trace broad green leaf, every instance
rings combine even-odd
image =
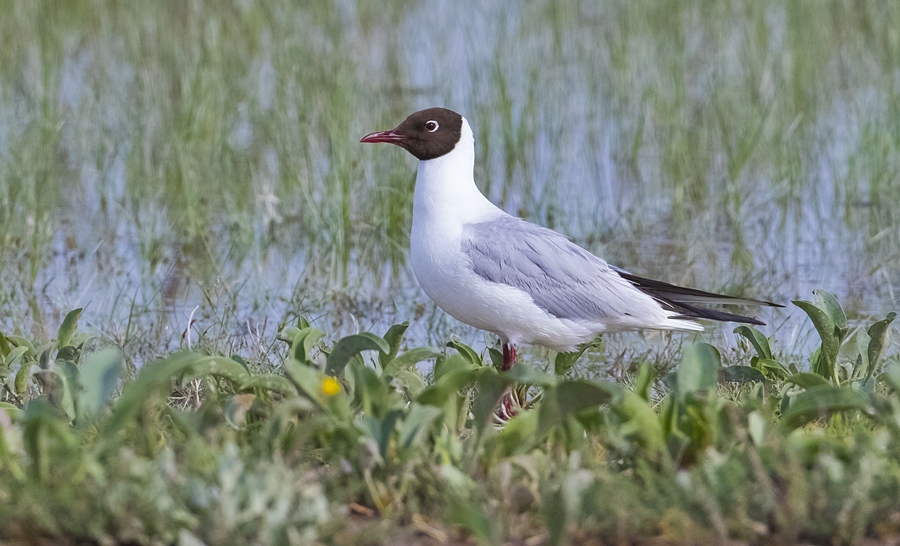
[[[66,414],[70,421],[75,419],[76,413],[75,400],[80,383],[79,376],[80,375],[78,367],[72,362],[68,361],[57,361],[54,372],[60,378],[62,386],[62,395],[59,401],[60,405]]]
[[[389,351],[379,353],[379,363],[382,369],[398,354],[405,333],[409,326],[409,321],[391,326],[384,336],[384,340],[388,343]]]
[[[70,345],[71,339],[77,328],[78,322],[83,312],[83,308],[78,308],[68,313],[64,319],[58,331],[57,340],[57,348],[61,349]]]
[[[388,389],[388,385],[378,376],[374,370],[361,363],[355,362],[348,367],[353,377],[353,395],[355,404],[359,405],[367,414],[371,414],[380,419],[385,418],[386,411],[391,406],[392,398]]]
[[[474,364],[465,357],[458,355],[454,355],[446,358],[440,358],[436,363],[433,373],[434,383],[439,382],[443,376],[458,370],[474,370],[480,368],[479,364]]]
[[[325,332],[317,328],[308,327],[297,331],[292,340],[292,351],[294,359],[303,364],[308,365],[312,365],[311,358],[312,351],[316,344],[325,336]]]
[[[14,390],[16,394],[20,396],[24,395],[27,388],[27,383],[30,376],[30,370],[31,366],[26,362],[23,361],[16,374],[14,382]]]
[[[427,436],[430,426],[441,413],[440,409],[432,406],[422,405],[414,402],[411,403],[404,419],[398,427],[398,444],[401,449],[406,450],[419,445]]]
[[[788,409],[782,416],[782,424],[787,430],[791,430],[811,421],[829,416],[837,412],[851,410],[857,410],[869,415],[873,412],[871,398],[862,392],[846,387],[839,387],[826,385],[809,389],[799,395],[792,397]]]
[[[699,390],[714,388],[718,381],[718,372],[720,365],[720,356],[717,348],[705,343],[696,343],[686,347],[683,353],[682,361],[676,374],[676,394],[679,400],[683,401],[688,395]]]
[[[557,377],[545,373],[532,366],[526,365],[517,365],[507,372],[504,372],[503,375],[510,380],[520,383],[531,385],[538,385],[544,387],[554,386],[558,381]]]
[[[206,356],[196,360],[192,366],[187,371],[185,375],[186,379],[214,376],[226,379],[238,385],[243,385],[249,380],[250,375],[245,367],[231,358],[212,356]]]
[[[321,371],[307,365],[301,363],[294,359],[286,359],[283,364],[284,369],[287,376],[290,380],[294,382],[300,393],[313,400],[318,398],[323,378]]]
[[[472,348],[458,341],[453,340],[447,343],[447,347],[453,348],[464,358],[474,365],[481,366],[483,365],[481,358]]]
[[[638,377],[635,381],[634,386],[634,392],[643,399],[649,401],[651,393],[651,389],[653,382],[656,377],[656,372],[654,366],[648,362],[643,362],[639,368]]]
[[[872,375],[877,367],[886,347],[890,344],[890,336],[891,324],[896,317],[896,313],[890,312],[884,320],[876,322],[867,329],[867,333],[870,338],[867,348],[868,369],[867,373],[867,377]]]
[[[450,397],[469,385],[477,379],[483,368],[475,366],[460,356],[454,356],[447,359],[442,366],[446,369],[434,383],[423,391],[416,400],[420,403],[438,407],[442,407]]]
[[[181,352],[164,359],[155,361],[145,365],[135,379],[124,387],[122,394],[118,399],[113,407],[112,414],[106,425],[111,432],[117,430],[133,420],[145,407],[150,401],[164,401],[166,396],[171,392],[173,380],[184,373],[199,360],[207,356],[190,352]]]
[[[621,389],[620,394],[610,404],[609,409],[622,421],[618,428],[617,432],[625,436],[635,437],[645,450],[654,455],[664,452],[666,448],[665,436],[662,423],[662,416],[657,414],[650,403],[628,389]],[[673,400],[670,407],[674,408],[675,404]]]
[[[411,349],[400,355],[392,358],[383,368],[383,375],[393,375],[400,371],[411,367],[420,362],[427,360],[435,359],[443,355],[442,353],[425,347]]]
[[[812,371],[830,380],[834,374],[834,367],[841,342],[834,321],[826,311],[807,301],[798,300],[792,302],[804,311],[809,316],[821,339],[821,350],[812,365]]]
[[[403,392],[408,399],[416,399],[419,395],[426,387],[424,379],[418,372],[407,369],[394,372],[392,376],[391,385],[393,388]]]
[[[487,350],[491,363],[494,368],[498,370],[502,370],[503,366],[503,352],[493,348],[488,348]]]
[[[847,321],[846,316],[841,306],[835,297],[831,294],[821,289],[812,290],[816,300],[816,306],[823,310],[829,317],[837,328],[844,330],[847,328]]]
[[[5,411],[8,415],[10,419],[14,421],[20,418],[24,413],[20,408],[11,403],[5,402],[0,402],[0,410]],[[0,443],[4,442],[2,436],[3,435],[2,428],[0,428]],[[0,454],[2,454],[2,450],[0,450]]]
[[[761,382],[765,382],[765,376],[758,369],[748,366],[730,366],[720,369],[720,381],[725,382],[733,382],[742,383]]]
[[[92,419],[110,401],[118,385],[118,381],[123,367],[123,357],[120,351],[114,348],[105,348],[90,355],[81,366],[80,381],[82,388],[78,395],[78,412],[79,418]]]
[[[759,369],[766,377],[771,378],[782,379],[790,375],[792,372],[781,363],[775,360],[765,359],[758,359],[758,357],[752,367]]]
[[[886,365],[882,375],[882,379],[887,382],[896,393],[900,394],[900,362],[892,362]]]
[[[752,411],[748,417],[748,432],[751,439],[756,446],[762,446],[764,441],[767,424],[767,420],[760,411]]]
[[[530,451],[537,442],[544,438],[538,437],[537,432],[539,417],[538,411],[524,411],[506,422],[499,434],[499,442],[503,450],[503,454],[507,456],[517,453],[524,453]]]
[[[494,368],[485,368],[478,380],[478,391],[475,397],[472,408],[472,412],[476,427],[479,433],[483,432],[485,428],[491,424],[494,412],[504,392],[512,382],[503,374],[498,374]]]
[[[774,360],[772,352],[767,338],[762,332],[755,328],[745,325],[740,325],[734,329],[734,333],[741,335],[753,346],[759,358],[763,359]]]
[[[805,389],[809,389],[821,386],[829,385],[830,383],[820,375],[808,372],[803,372],[794,374],[784,380],[787,381]]]
[[[341,374],[350,359],[362,352],[373,350],[383,352],[389,352],[390,348],[384,339],[374,334],[365,332],[344,337],[337,342],[326,360],[326,373],[333,376]]]
[[[585,352],[589,349],[602,347],[603,343],[602,338],[599,337],[590,342],[584,343],[578,346],[575,351],[567,352],[559,352],[551,351],[550,356],[550,361],[556,375],[563,375],[569,371],[577,362]]]
[[[297,391],[292,382],[284,376],[275,374],[255,374],[239,388],[243,391],[258,389],[263,389],[288,397],[296,395]]]
[[[588,408],[596,407],[609,402],[613,397],[612,393],[620,389],[616,387],[613,391],[604,383],[581,380],[563,381],[554,387],[545,390],[539,407],[538,436],[542,437],[568,417]]]
[[[37,352],[33,344],[27,339],[20,336],[10,335],[5,337],[11,344],[17,347],[27,347],[27,356],[36,356]]]
[[[24,355],[29,351],[28,347],[20,346],[16,347],[7,353],[5,360],[5,366],[9,367],[13,365]]]
[[[6,336],[0,331],[0,357],[5,358],[10,353],[11,349],[10,345],[7,340]]]
[[[275,336],[277,340],[285,342],[289,344],[293,344],[294,339],[301,329],[297,327],[293,326],[286,326],[278,331]]]

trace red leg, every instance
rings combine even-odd
[[[497,416],[501,421],[505,421],[516,415],[517,412],[513,409],[513,405],[511,392],[507,389],[501,398]],[[515,346],[505,343],[503,345],[503,360],[502,371],[508,371],[512,369],[515,364],[516,356]]]
[[[509,344],[503,343],[503,362],[502,371],[510,371],[515,364],[516,356],[516,351],[515,347]]]

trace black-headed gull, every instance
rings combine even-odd
[[[514,365],[516,344],[534,344],[566,352],[602,333],[641,329],[703,331],[695,319],[764,324],[756,319],[700,306],[705,304],[778,305],[770,302],[731,297],[642,278],[615,267],[572,242],[562,234],[507,214],[488,200],[476,186],[473,175],[475,159],[473,131],[465,118],[446,108],[431,108],[411,114],[396,129],[368,134],[360,141],[368,143],[386,142],[402,147],[419,160],[415,189],[411,243],[411,264],[416,278],[426,293],[439,307],[462,322],[498,335],[503,345],[504,370]]]

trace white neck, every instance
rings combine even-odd
[[[461,131],[461,138],[452,151],[438,158],[419,161],[414,198],[413,221],[413,232],[419,226],[436,222],[461,226],[468,223],[481,222],[505,214],[485,197],[476,186],[473,175],[475,158],[473,133],[467,121],[463,117]]]

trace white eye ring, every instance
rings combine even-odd
[[[430,120],[425,123],[425,127],[427,131],[432,133],[438,130],[439,126],[437,122],[433,120]]]

